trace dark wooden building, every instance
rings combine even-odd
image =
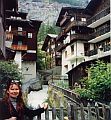
[[[6,35],[4,41],[3,40],[4,44],[5,60],[14,60],[18,65],[20,69],[21,69],[24,76],[24,81],[27,80],[29,80],[33,78],[35,79],[37,78],[36,75],[37,69],[36,69],[37,51],[37,36],[40,26],[42,22],[43,21],[35,20],[28,20],[27,17],[27,13],[19,12],[18,9],[18,0],[4,0],[3,5],[4,3],[4,14],[3,12],[4,18],[4,30]]]
[[[61,53],[60,53],[56,51],[55,50],[57,45],[56,44],[56,39],[57,35],[53,34],[48,34],[46,37],[42,47],[42,50],[46,52],[46,55],[50,55],[51,59],[50,62],[50,66],[46,69],[50,68],[50,69],[56,66],[61,66]]]
[[[111,57],[111,49],[110,32],[110,1],[108,0],[91,0],[84,11],[85,14],[89,15],[89,18],[87,20],[87,27],[89,27],[93,29],[95,31],[89,35],[90,37],[88,39],[88,43],[91,43],[93,45],[93,49],[90,48],[90,49],[86,51],[85,57],[89,56],[87,57],[89,58],[84,61],[86,62],[83,62],[71,70],[67,73],[68,75],[69,81],[69,85],[73,88],[75,82],[79,82],[80,79],[88,75],[85,71],[87,67],[90,67],[91,63],[95,63],[96,59],[97,61],[98,59],[108,63],[110,63]]]
[[[6,49],[5,45],[6,35],[5,37],[6,27],[6,11],[9,10],[17,11],[18,9],[18,0],[9,0],[11,1],[7,0],[0,0],[0,60],[2,60],[6,59],[6,53],[9,53],[9,51],[12,52],[13,55],[13,52],[9,50],[11,49]]]
[[[63,58],[62,56],[62,75],[64,75],[73,68],[75,68],[80,62],[84,62],[84,57],[83,57],[89,49],[90,43],[88,43],[88,39],[89,40],[91,36],[88,35],[93,32],[93,28],[91,28],[87,27],[86,21],[90,16],[85,14],[84,11],[84,9],[76,7],[63,7],[60,12],[59,17],[57,21],[56,25],[60,27],[61,29],[60,33],[56,39],[57,43],[57,47],[56,49],[57,51],[62,53],[62,55],[63,57],[65,52],[65,57]],[[77,47],[80,45],[81,46],[82,44],[82,52],[81,50],[82,55],[81,56],[80,51],[81,47]],[[69,86],[70,84],[70,79],[69,81]],[[68,57],[69,54],[69,59]],[[70,66],[69,64],[70,61]],[[67,72],[66,70],[67,68]],[[65,70],[65,74],[64,72]]]

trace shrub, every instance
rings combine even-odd
[[[110,96],[111,96],[110,93],[111,95],[111,71],[109,66],[107,66],[109,65],[101,61],[97,61],[96,64],[91,65],[91,66],[92,67],[88,68],[88,72],[89,76],[88,77],[83,79],[82,81],[81,79],[82,83],[83,85],[84,83],[84,87],[82,88],[77,88],[75,91],[79,93],[82,98],[84,98],[96,100],[109,101],[111,98],[111,97],[107,97]]]
[[[17,64],[12,61],[0,61],[0,81],[1,85],[5,86],[4,85],[8,82],[7,81],[11,79],[15,79],[19,81],[22,79],[22,74],[19,69]]]

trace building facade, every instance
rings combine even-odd
[[[6,35],[5,31],[6,33],[6,15],[5,17],[6,13],[5,11],[8,10],[12,10],[16,11],[18,7],[17,0],[9,0],[11,1],[5,0],[0,0],[0,60],[5,60],[6,56],[6,50],[5,45]]]
[[[65,7],[61,10],[57,23],[55,24],[60,27],[61,27],[61,32],[59,36],[57,38],[58,43],[58,47],[57,51],[60,51],[62,54],[62,75],[67,75],[66,73],[71,70],[71,69],[75,67],[85,60],[84,57],[85,52],[89,49],[90,43],[88,43],[88,38],[90,37],[87,35],[93,32],[93,29],[89,28],[86,24],[86,19],[90,16],[83,14],[84,9],[79,8]]]
[[[101,60],[105,62],[110,64],[111,48],[110,30],[110,1],[108,0],[91,0],[86,8],[85,7],[84,13],[90,16],[87,20],[87,27],[91,28],[95,31],[93,33],[89,34],[90,38],[89,36],[90,39],[88,39],[88,43],[90,43],[89,49],[85,52],[84,57],[85,62],[80,63],[79,65],[68,72],[69,82],[70,86],[73,86],[75,82],[76,81],[80,80],[82,77],[87,76],[85,70],[85,69],[97,60]],[[77,74],[78,73],[80,74]]]
[[[56,51],[55,51],[57,44],[56,43],[56,39],[57,35],[53,34],[48,34],[45,39],[42,47],[42,50],[46,52],[46,56],[49,56],[49,60],[50,59],[48,63],[49,63],[47,67],[46,65],[46,69],[51,70],[48,72],[52,72],[53,74],[60,75],[61,71],[61,53],[60,53]]]
[[[27,17],[27,13],[19,12],[18,9],[18,0],[10,0],[12,1],[6,0],[0,0],[0,39],[0,60],[13,60],[17,63],[19,67],[21,72],[22,72],[24,77],[24,81],[22,82],[26,82],[30,80],[36,80],[37,76],[36,62],[37,58],[37,35],[42,21],[34,20],[28,20]]]
[[[87,76],[87,74],[85,71],[87,67],[88,66],[89,66],[97,60],[99,59],[110,63],[111,48],[110,33],[110,1],[108,0],[91,0],[85,9],[77,8],[72,8],[66,7],[62,8],[62,9],[59,15],[56,25],[60,27],[61,28],[61,32],[60,33],[56,39],[58,44],[57,51],[62,53],[62,75],[68,75],[69,82],[69,86],[73,87],[76,81],[77,82],[83,77]]]

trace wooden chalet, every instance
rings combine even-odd
[[[48,34],[46,37],[42,47],[42,50],[46,52],[46,54],[51,56],[51,59],[50,68],[53,68],[55,66],[61,66],[61,54],[56,51],[55,52],[56,44],[56,39],[57,35],[53,34]]]
[[[72,69],[70,66],[74,66],[74,67],[78,65],[80,63],[77,61],[84,61],[84,60],[83,56],[77,51],[80,51],[78,46],[82,44],[82,48],[85,50],[80,52],[84,54],[89,49],[89,45],[88,41],[91,36],[89,36],[87,35],[93,32],[93,29],[88,27],[87,28],[86,19],[90,18],[89,17],[89,15],[85,15],[84,13],[84,9],[80,8],[72,7],[63,7],[60,12],[59,17],[56,24],[57,26],[61,27],[61,31],[57,38],[56,39],[58,45],[56,49],[57,51],[62,53],[63,55],[65,52],[65,58],[62,58],[62,69],[63,73],[65,71],[66,73]],[[67,47],[69,47],[72,49],[70,50],[66,50]],[[68,67],[68,65],[70,61],[70,65]],[[68,59],[68,55],[70,55],[69,57]],[[68,52],[72,51],[71,52],[71,53]]]
[[[73,88],[75,82],[79,82],[80,79],[88,75],[87,74],[85,71],[86,68],[88,67],[97,60],[101,60],[107,63],[110,63],[111,50],[110,37],[110,1],[108,0],[91,0],[88,5],[84,11],[84,13],[90,16],[87,20],[87,27],[89,27],[93,29],[95,31],[89,35],[90,37],[88,39],[88,43],[93,43],[93,49],[89,48],[90,49],[86,51],[85,57],[89,56],[87,57],[89,58],[84,60],[86,61],[81,63],[80,64],[71,70],[66,74],[68,74],[69,82],[70,87]]]
[[[10,50],[11,53],[10,54],[13,54],[13,53],[9,48],[8,50],[5,46],[6,35],[5,37],[6,27],[6,11],[10,10],[11,12],[13,10],[15,13],[18,9],[18,0],[9,0],[11,1],[7,0],[0,0],[0,60],[2,60],[6,59],[6,55],[7,53],[8,55]]]
[[[6,19],[5,18],[6,28],[6,41],[5,41],[7,53],[6,56],[6,60],[14,60],[18,65],[18,66],[22,71],[24,78],[24,82],[26,82],[30,80],[35,79],[35,81],[37,77],[36,75],[37,69],[36,65],[37,55],[37,35],[42,21],[34,20],[27,20],[27,13],[19,12],[17,7],[18,5],[18,1],[14,0],[14,3],[16,3],[16,7],[13,7],[13,9],[6,9],[5,13]],[[7,6],[8,8],[8,5]]]
[[[57,47],[57,51],[59,51],[59,52],[64,49],[70,44],[77,40],[88,41],[89,37],[87,33],[92,33],[93,29],[87,27],[86,24],[86,20],[89,16],[90,15],[85,15],[84,13],[84,9],[79,8],[67,7],[63,7],[59,15],[59,17],[56,24],[57,26],[61,27],[61,31],[57,38],[57,40],[59,44],[58,49]],[[64,44],[63,42],[66,38],[68,35],[69,32],[70,40],[68,43]]]
[[[11,29],[10,33],[8,30],[7,34],[14,36],[11,38],[14,40],[9,40],[12,42],[11,47],[12,50],[17,51],[22,51],[22,60],[27,60],[32,61],[30,60],[34,61],[38,58],[36,58],[37,42],[37,35],[39,28],[41,24],[41,21],[31,20],[27,20],[25,19],[27,14],[26,13],[22,13],[18,12],[19,13],[14,13],[10,11],[5,11],[7,12],[8,16],[10,15],[11,17],[6,18],[6,24],[7,26],[5,27],[9,28],[11,25]],[[8,13],[10,13],[9,15]],[[29,51],[30,49],[30,53]],[[8,42],[8,39],[7,40]]]
[[[83,62],[79,64],[79,65],[69,71],[68,71],[67,75],[68,73],[69,86],[72,90],[73,88],[75,83],[77,83],[81,85],[80,79],[81,80],[83,78],[88,76],[88,72],[85,71],[90,67],[91,67],[91,65],[96,63],[97,60],[102,60],[100,61],[106,62],[106,60],[109,64],[111,59],[110,56],[110,55],[106,56],[101,58],[88,61]]]

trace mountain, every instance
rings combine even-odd
[[[19,11],[22,12],[27,12],[28,14],[27,18],[29,19],[33,19],[42,21],[47,24],[53,24],[55,23],[57,19],[59,14],[62,7],[70,7],[79,6],[83,8],[83,7],[87,7],[85,6],[87,5],[89,0],[19,0]]]

